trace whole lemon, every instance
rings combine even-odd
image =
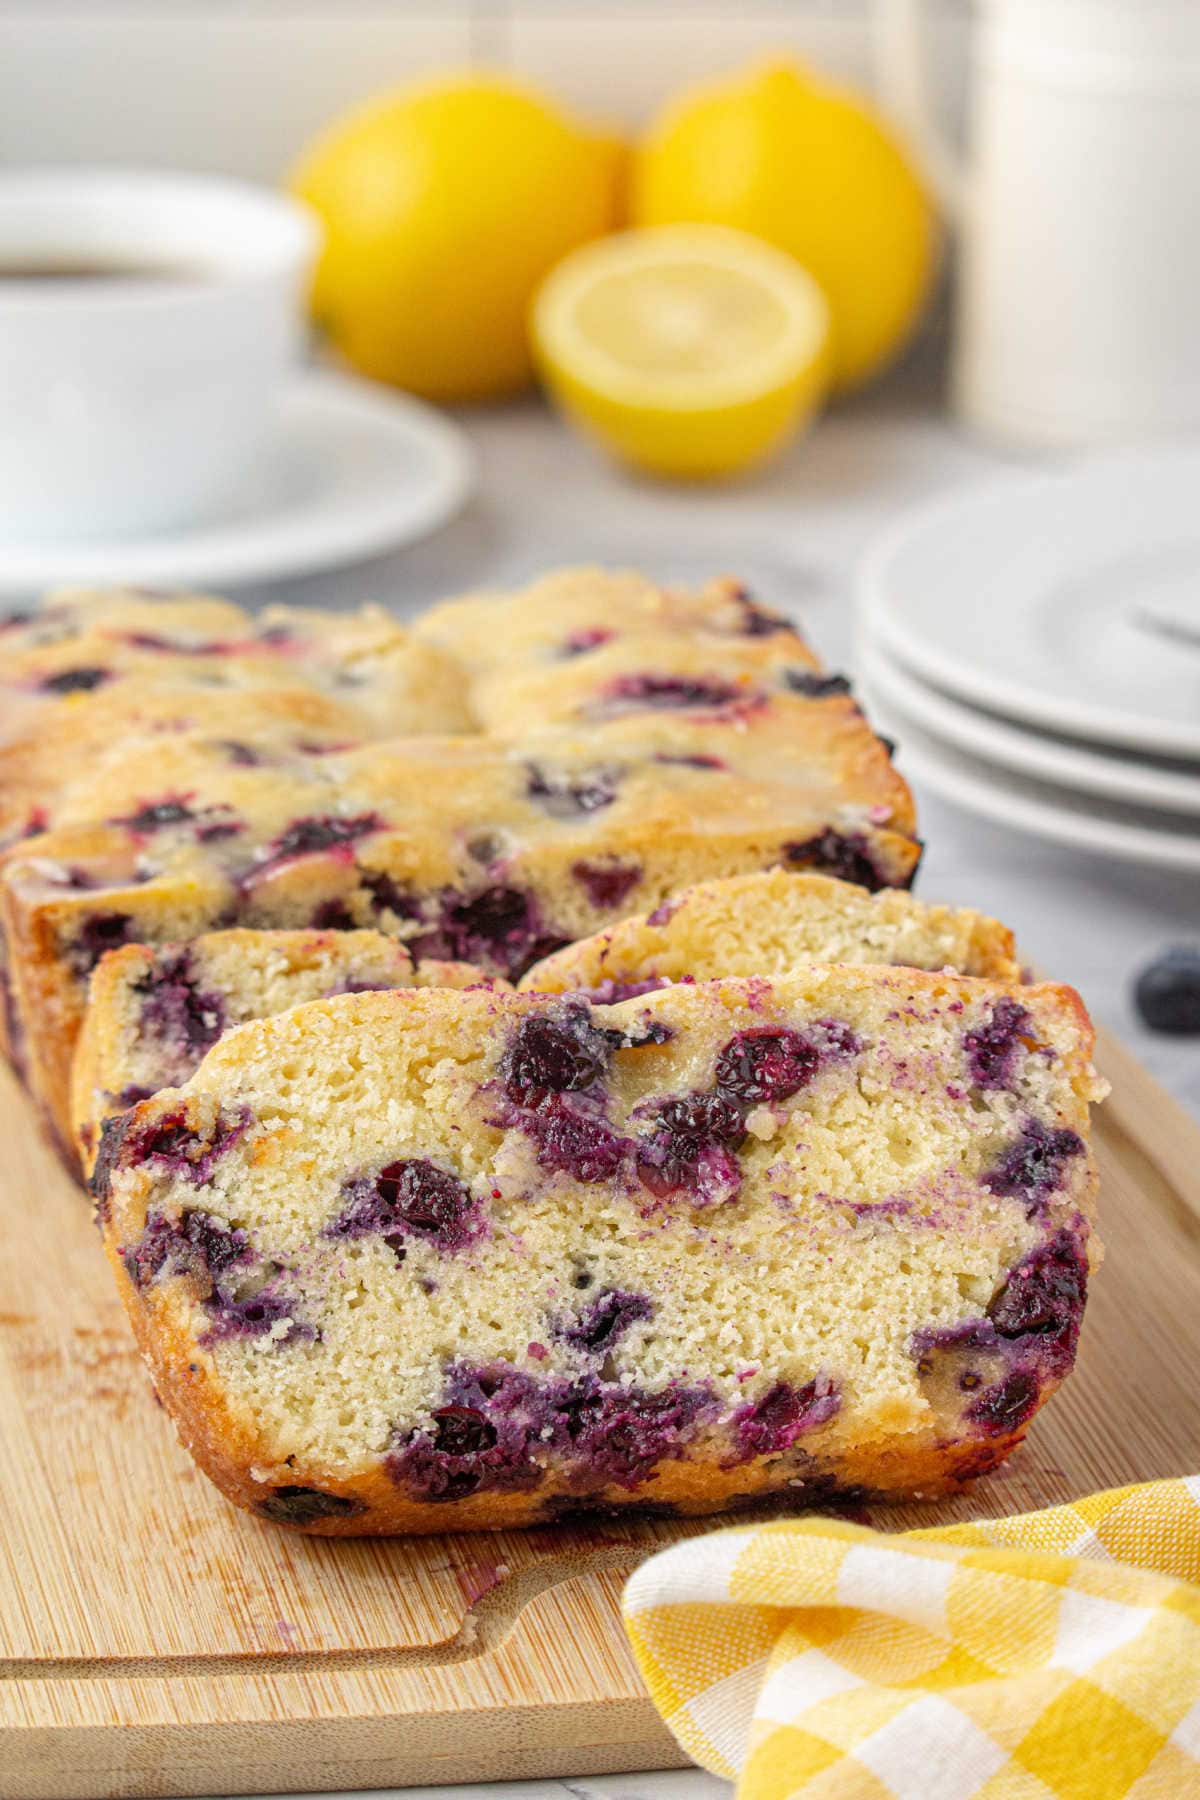
[[[471,74],[413,86],[370,104],[329,128],[305,156],[293,177],[294,190],[320,215],[326,234],[313,288],[313,313],[355,369],[437,401],[495,398],[523,387],[533,374],[526,323],[531,297],[547,271],[569,250],[616,225],[624,154],[616,141],[587,133],[535,93],[498,76]]]
[[[633,180],[633,218],[640,225],[701,221],[732,226],[767,240],[798,259],[824,289],[832,314],[833,385],[842,392],[862,384],[894,355],[912,331],[928,289],[935,258],[936,224],[927,194],[896,138],[867,103],[789,63],[755,68],[729,81],[693,91],[668,107],[653,124],[636,157]]]

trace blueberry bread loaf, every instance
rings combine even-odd
[[[872,894],[850,883],[817,874],[793,874],[777,869],[700,883],[677,894],[649,915],[629,917],[534,964],[520,982],[523,990],[558,993],[585,989],[594,1000],[619,1000],[679,981],[704,981],[724,976],[781,975],[808,963],[878,963],[1012,981],[1021,979],[1011,933],[997,921],[972,910],[927,903],[894,889]]]
[[[349,752],[294,758],[247,756],[239,742],[181,733],[108,760],[91,783],[81,778],[59,809],[67,824],[17,845],[0,863],[0,914],[8,950],[13,1015],[30,1087],[66,1141],[70,1060],[82,1013],[87,978],[102,952],[130,941],[162,945],[233,925],[280,929],[374,928],[403,939],[416,959],[465,960],[513,980],[559,944],[586,936],[635,909],[651,910],[678,888],[703,878],[774,866],[824,868],[878,885],[910,881],[919,853],[906,788],[896,787],[884,752],[867,756],[851,721],[804,739],[795,755],[779,722],[766,715],[718,737],[701,721],[656,714],[618,719],[598,731],[546,731],[517,746],[483,736],[409,738]]]
[[[622,1505],[700,1513],[782,1489],[799,1499],[946,1492],[1003,1460],[1073,1361],[1087,1284],[1095,1175],[1088,1144],[1088,1102],[1099,1097],[1088,1018],[1073,991],[868,966],[673,987],[611,1006],[546,995],[401,990],[321,1000],[228,1033],[188,1081],[108,1122],[93,1180],[107,1249],[162,1401],[197,1460],[229,1498],[268,1519],[331,1535],[496,1528]]]
[[[417,969],[402,942],[373,931],[264,931],[232,929],[157,948],[135,943],[103,955],[90,981],[88,1004],[72,1070],[72,1121],[74,1144],[84,1171],[90,1171],[104,1119],[165,1088],[185,1083],[208,1050],[229,1028],[272,1015],[300,1003],[332,995],[422,985],[455,988],[497,985],[471,964],[428,960]]]

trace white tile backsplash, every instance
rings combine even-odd
[[[837,77],[863,82],[871,78],[868,0],[430,0],[195,0],[75,0],[0,0],[0,163],[98,162],[172,165],[277,181],[313,132],[346,107],[416,74],[475,60],[509,64],[593,116],[634,125],[679,86],[779,49],[804,56]],[[949,86],[955,81],[964,0],[931,0],[933,55]]]
[[[695,81],[711,78],[753,59],[781,53],[803,57],[837,78],[862,84],[870,81],[870,39],[866,22],[856,6],[835,17],[827,7],[721,6],[670,3],[633,8],[608,5],[566,5],[554,10],[532,6],[514,8],[509,25],[509,47],[512,64],[587,114],[607,116],[622,124],[636,124],[653,112],[666,97]]]
[[[473,50],[468,9],[449,6],[439,13],[395,7],[343,17],[330,6],[317,11],[238,11],[216,0],[206,8],[157,9],[152,16],[134,7],[101,4],[84,16],[50,7],[34,16],[0,11],[0,159],[4,164],[94,161],[180,166],[277,181],[312,134],[348,106],[418,73],[466,62]]]

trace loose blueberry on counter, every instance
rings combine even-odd
[[[1137,976],[1134,991],[1135,1003],[1141,1019],[1151,1030],[1172,1035],[1200,1035],[1200,945],[1184,945],[1169,946]]]

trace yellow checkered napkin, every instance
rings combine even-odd
[[[1200,1476],[1108,1491],[1059,1508],[1001,1520],[891,1535],[819,1516],[724,1531],[676,1545],[645,1563],[625,1590],[625,1621],[653,1701],[686,1752],[715,1773],[736,1781],[743,1800],[1200,1800]]]

